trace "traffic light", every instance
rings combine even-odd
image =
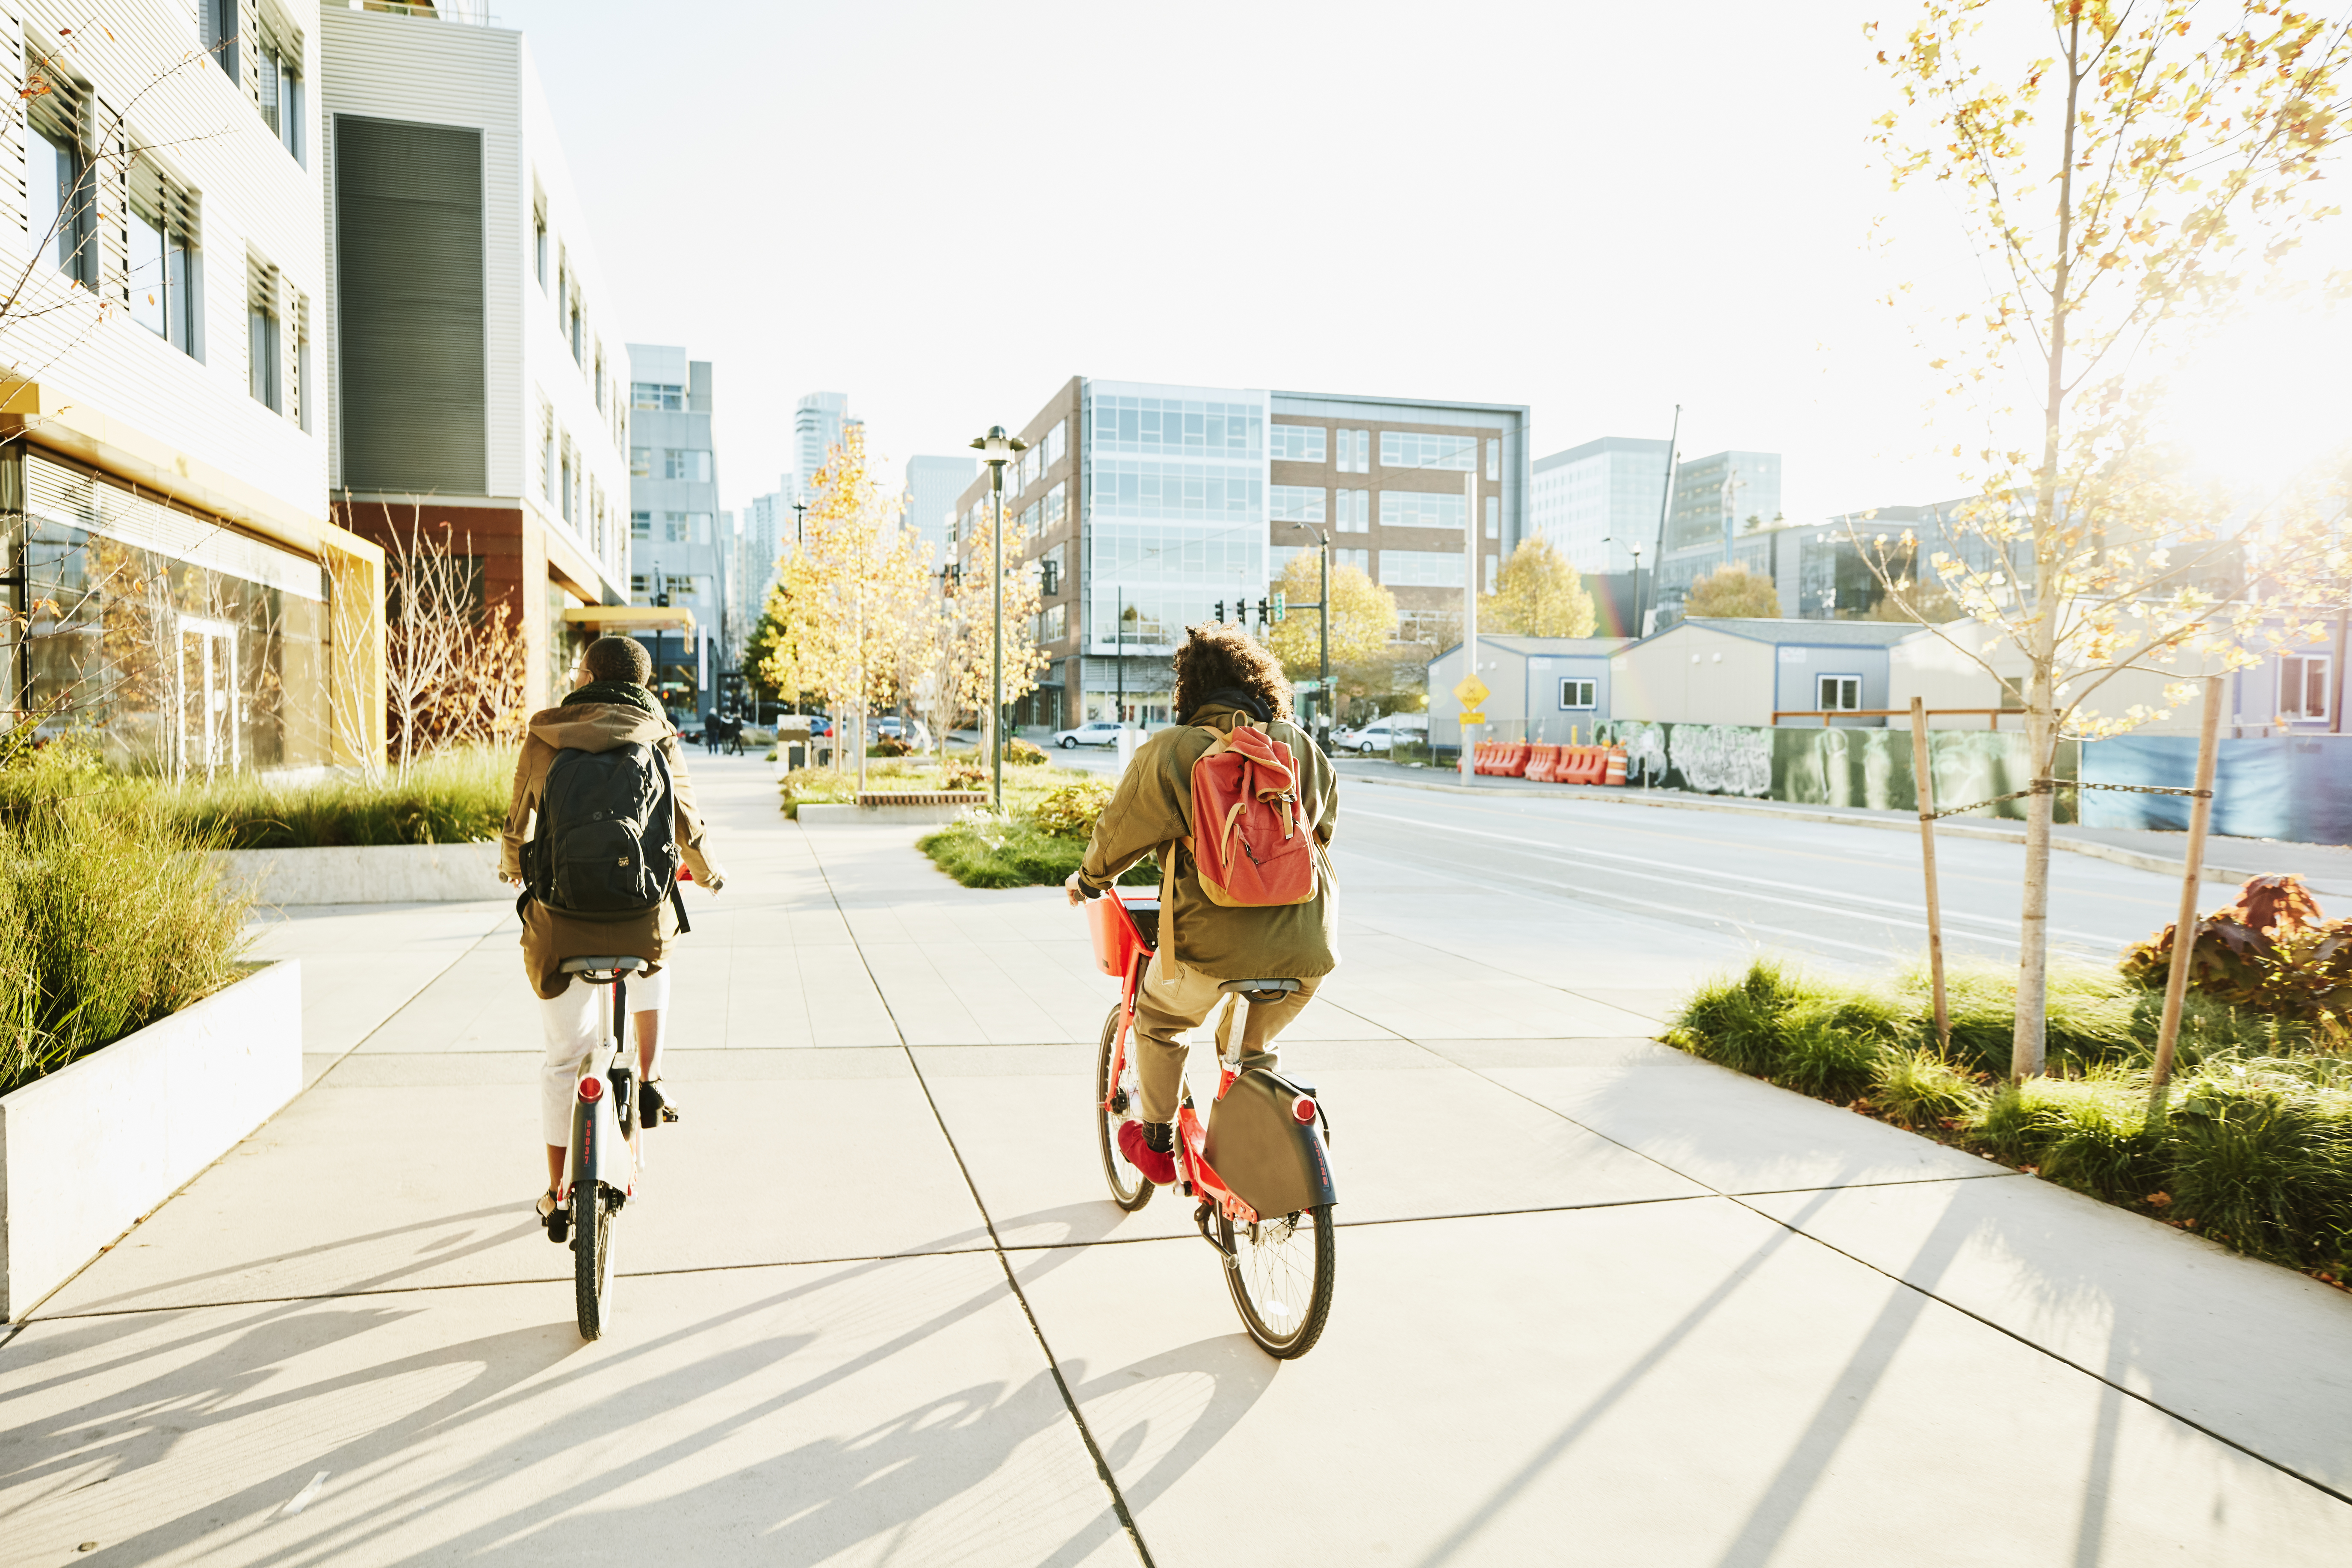
[[[1051,597],[1058,594],[1059,562],[1048,559],[1041,563],[1042,595]]]
[[[670,607],[670,595],[667,593],[661,593],[655,596],[655,607],[665,608]]]
[[[1281,623],[1286,619],[1286,594],[1278,591],[1273,595],[1272,605],[1272,618],[1275,623]]]
[[[1262,597],[1258,602],[1258,620],[1262,630],[1268,625],[1271,612],[1271,604],[1267,598]]]
[[[1218,623],[1223,623],[1225,619],[1225,601],[1221,600],[1214,603],[1213,610],[1213,620]]]

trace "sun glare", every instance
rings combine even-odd
[[[2171,377],[2168,431],[2190,447],[2199,467],[2252,500],[2273,494],[2352,441],[2352,307],[2330,310],[2305,301],[2267,301],[2251,308],[2231,327],[2188,357]]]

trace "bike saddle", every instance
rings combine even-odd
[[[631,955],[616,956],[589,956],[571,958],[561,962],[560,972],[567,973],[608,974],[633,974],[648,967],[648,961]]]
[[[1286,978],[1252,978],[1230,980],[1221,983],[1219,991],[1243,995],[1253,1003],[1270,1004],[1281,1000],[1285,995],[1301,991],[1302,985],[1298,980]]]

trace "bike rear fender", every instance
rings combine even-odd
[[[1286,1079],[1261,1068],[1241,1073],[1215,1105],[1207,1131],[1202,1157],[1226,1186],[1261,1215],[1271,1217],[1337,1202],[1321,1118],[1304,1125],[1293,1115],[1294,1101],[1305,1091]]]

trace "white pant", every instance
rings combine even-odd
[[[611,1038],[613,991],[610,985],[593,984],[575,977],[558,997],[540,999],[545,1051],[541,1078],[542,1125],[545,1144],[556,1147],[568,1145],[573,1102],[583,1060]],[[632,978],[627,984],[626,1005],[630,1014],[667,1011],[672,964],[666,963],[660,973],[646,978]]]

